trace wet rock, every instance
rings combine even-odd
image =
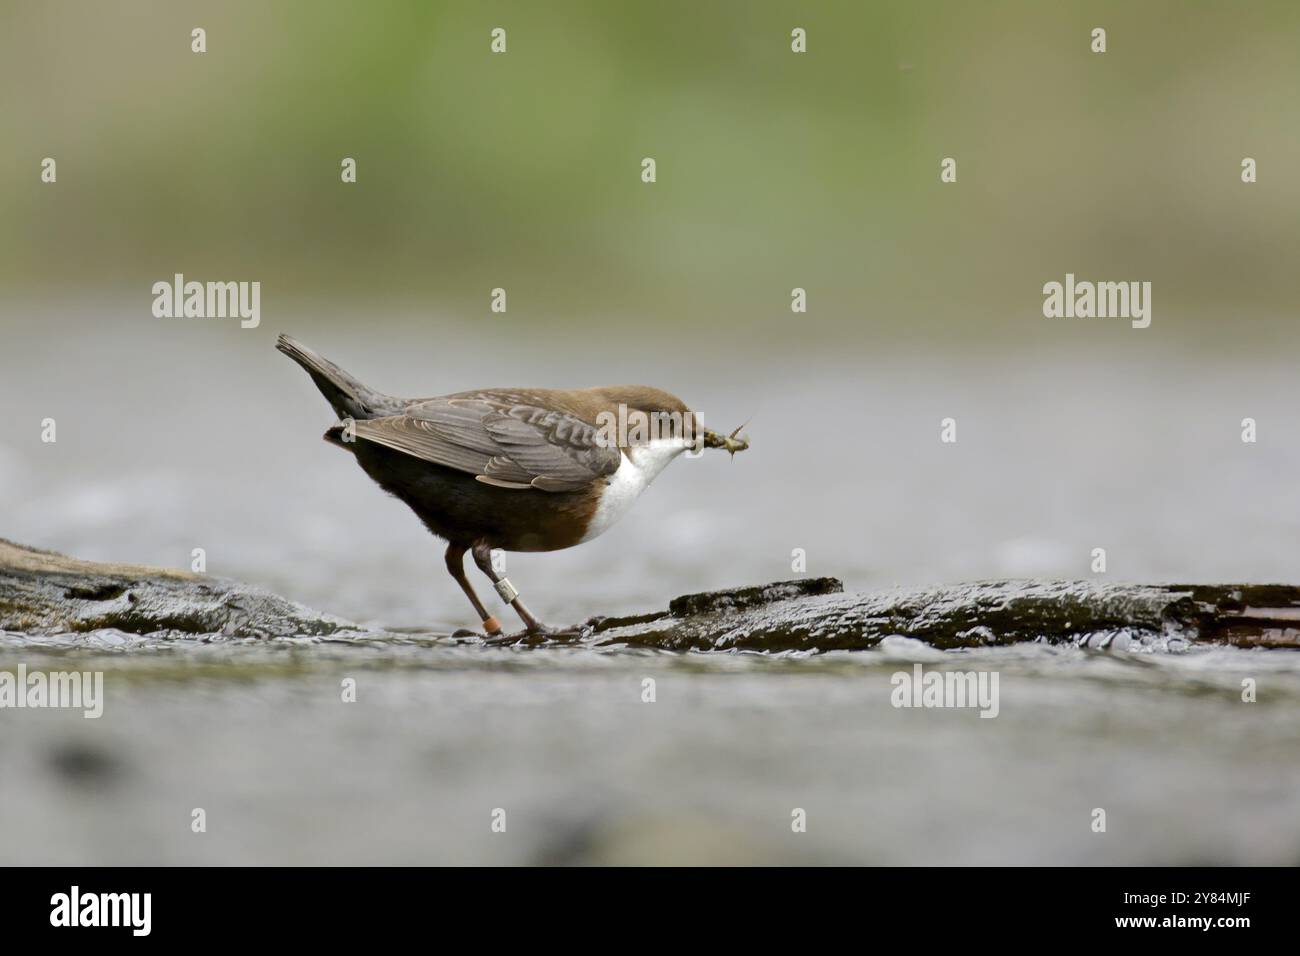
[[[841,580],[832,577],[806,578],[757,586],[745,587],[686,595],[673,599],[669,605],[669,613],[677,617],[719,612],[726,612],[772,604],[781,601],[803,597],[842,593],[843,587]]]
[[[329,615],[323,615],[273,594],[223,579],[168,569],[90,562],[29,548],[0,539],[0,630],[45,634],[112,629],[133,634],[222,635],[230,637],[322,636],[361,631],[356,625]]]
[[[1146,642],[1219,642],[1247,646],[1300,648],[1300,588],[1284,585],[1153,585],[1072,581],[1000,581],[846,594],[837,578],[811,578],[681,596],[664,611],[631,616],[594,618],[562,635],[516,635],[492,639],[494,643],[538,645],[581,642],[678,650],[816,651],[866,649],[895,634],[944,649],[1038,641],[1111,646],[1115,635],[1124,634],[1123,647]],[[162,569],[87,562],[0,541],[0,630],[42,634],[112,629],[133,634],[244,637],[318,636],[379,637],[383,635],[260,590],[204,575]]]
[[[1300,588],[1282,585],[1151,585],[1065,581],[999,581],[854,594],[839,593],[820,581],[790,582],[677,599],[665,613],[597,622],[591,632],[600,643],[682,650],[824,651],[867,649],[894,634],[946,649],[1024,642],[1083,643],[1095,635],[1124,632],[1131,641],[1167,639],[1300,648]],[[733,594],[758,591],[772,596],[772,601],[734,600]],[[798,593],[796,585],[809,585],[812,593]]]

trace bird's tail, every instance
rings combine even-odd
[[[401,408],[398,400],[370,389],[345,371],[287,335],[282,334],[277,339],[276,348],[299,364],[309,375],[339,417],[363,420],[393,414]]]

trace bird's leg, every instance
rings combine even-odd
[[[490,635],[500,634],[502,630],[500,623],[486,609],[475,592],[464,571],[463,558],[467,549],[463,546],[453,543],[448,546],[445,557],[447,569],[463,590],[481,619],[485,631]]]
[[[506,578],[498,573],[491,563],[491,546],[484,542],[479,542],[472,547],[472,554],[477,565],[490,579],[501,598],[512,606],[530,633],[548,633],[552,630],[537,619],[526,607],[520,599],[517,591]]]

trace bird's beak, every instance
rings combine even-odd
[[[738,435],[743,425],[733,431],[729,436],[723,436],[706,429],[704,433],[703,448],[722,448],[729,452],[733,457],[736,452],[746,450],[749,446],[749,441],[747,437]]]

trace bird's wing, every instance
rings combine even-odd
[[[579,490],[617,470],[622,455],[618,448],[600,442],[597,427],[561,411],[485,397],[448,397],[413,403],[400,415],[355,422],[355,437],[443,466],[473,475],[481,482],[502,487],[557,492]]]

